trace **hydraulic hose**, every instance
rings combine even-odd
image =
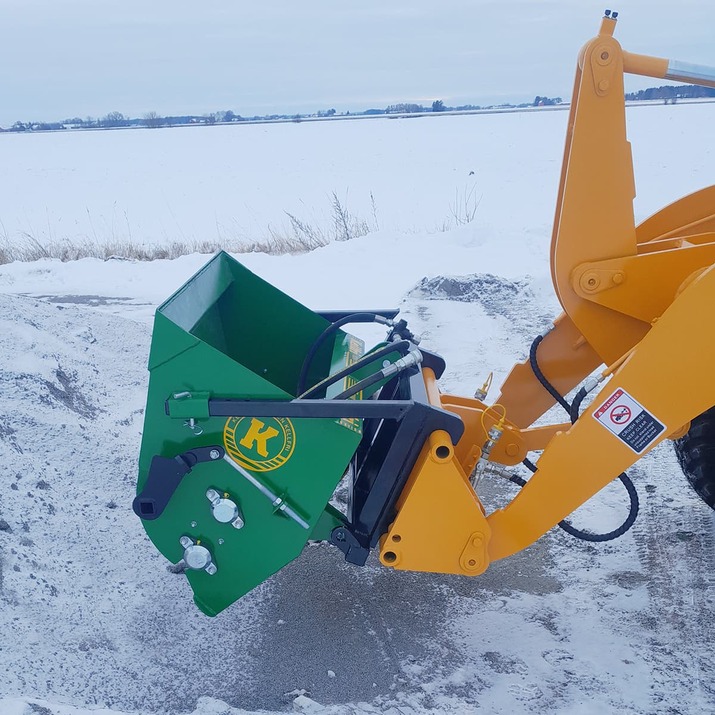
[[[621,526],[610,532],[599,534],[579,529],[566,520],[562,520],[558,525],[562,530],[574,537],[589,542],[604,542],[613,540],[623,535],[631,528],[637,517],[639,506],[639,498],[631,479],[624,472],[618,477],[628,492],[630,503],[628,516]],[[523,488],[527,482],[518,475],[512,475],[509,480]],[[530,471],[536,472],[537,468],[530,460],[526,459],[522,462]]]
[[[391,343],[365,355],[354,363],[331,375],[307,390],[306,392],[299,394],[298,399],[306,399],[312,397],[318,392],[371,363],[389,354],[397,351],[403,356],[409,351],[411,344],[409,340],[400,340],[393,343]],[[377,374],[380,374],[379,369]]]
[[[419,350],[414,349],[409,354],[386,366],[353,385],[332,399],[338,400],[347,399],[384,379],[391,377],[404,370],[419,364],[422,361],[423,357]]]
[[[532,343],[530,348],[529,359],[531,368],[537,378],[541,384],[552,397],[570,414],[571,407],[561,394],[555,389],[545,376],[538,365],[537,356],[537,348],[544,338],[543,334],[536,337]]]
[[[330,324],[318,337],[311,346],[303,361],[297,384],[296,395],[301,395],[304,391],[308,371],[317,352],[325,340],[342,326],[351,323],[363,323],[376,322],[387,325],[391,324],[390,320],[375,313],[367,312],[361,312],[348,315]]]
[[[368,388],[385,378],[381,371],[377,371],[355,384],[338,395],[334,399],[340,400],[347,399],[363,390]]]
[[[583,400],[588,393],[585,387],[582,387],[576,394],[570,406],[569,412],[569,416],[572,424],[575,424],[580,414],[580,406]]]
[[[629,496],[629,512],[626,519],[621,526],[610,532],[603,534],[598,534],[578,529],[566,520],[562,520],[558,525],[561,529],[578,539],[591,542],[603,542],[613,540],[625,534],[633,525],[637,517],[639,509],[639,500],[636,488],[628,475],[624,471],[618,478],[624,486]],[[538,380],[549,393],[568,413],[572,424],[576,423],[580,414],[580,407],[590,388],[583,387],[578,391],[570,405],[548,380],[543,373],[538,365],[537,352],[538,347],[545,335],[538,335],[531,344],[529,359],[531,367]],[[511,481],[522,488],[527,482],[517,475],[512,475]],[[537,471],[537,467],[528,458],[522,462],[532,473]]]

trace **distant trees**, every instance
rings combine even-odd
[[[551,106],[558,105],[562,103],[562,98],[560,97],[551,98],[544,96],[539,96],[537,95],[534,101],[532,106],[536,107],[541,106]]]
[[[129,126],[129,123],[121,112],[115,111],[109,113],[97,122],[100,127],[109,128],[125,126]]]
[[[418,113],[427,111],[422,105],[411,103],[400,103],[398,104],[390,105],[385,109],[385,113],[389,114],[396,113]]]
[[[152,128],[157,128],[162,126],[162,118],[154,111],[150,111],[145,114],[143,118],[145,123],[147,127]]]
[[[290,121],[299,122],[316,118],[348,117],[352,115],[349,111],[338,113],[334,107],[307,114],[273,114],[242,117],[231,110],[220,111],[198,115],[161,116],[155,111],[149,111],[140,118],[129,118],[117,111],[111,112],[100,118],[88,117],[71,117],[56,123],[17,121],[3,131],[18,132],[47,131],[52,130],[114,128],[136,126],[156,127],[205,124],[230,123],[249,121]],[[407,115],[412,114],[517,108],[546,107],[563,104],[562,98],[537,95],[532,102],[483,106],[468,104],[448,107],[443,100],[437,99],[426,106],[416,103],[396,103],[383,108],[372,108],[353,113],[352,116],[365,116],[397,114]],[[654,87],[625,95],[627,100],[663,101],[671,104],[686,98],[715,98],[715,89],[687,85]]]
[[[48,123],[42,122],[26,122],[17,121],[6,131],[17,132],[44,131],[52,131],[61,130],[65,128],[64,124],[59,122]]]
[[[710,98],[715,97],[715,89],[692,85],[681,85],[677,86],[663,86],[650,88],[631,93],[625,95],[626,100],[633,101],[645,101],[662,100],[666,102],[670,101],[674,103],[676,99],[693,98]]]

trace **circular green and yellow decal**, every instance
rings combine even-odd
[[[271,471],[285,464],[292,455],[295,445],[295,432],[292,422],[285,418],[264,417],[260,418],[250,417],[230,417],[224,426],[224,445],[227,453],[238,463],[247,469],[257,472]]]

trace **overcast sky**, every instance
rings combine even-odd
[[[0,124],[103,115],[113,110],[135,117],[154,110],[161,114],[201,113],[230,109],[241,115],[306,112],[334,107],[338,112],[364,109],[404,101],[428,103],[441,98],[447,105],[532,100],[536,94],[569,97],[577,49],[596,32],[607,0],[262,0],[258,3],[225,0],[0,0]],[[613,7],[621,12],[616,36],[629,51],[715,65],[715,0],[622,0]],[[659,84],[658,80],[633,80],[630,89]]]

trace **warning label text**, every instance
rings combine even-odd
[[[639,454],[649,447],[665,429],[666,427],[625,391],[619,388],[612,393],[608,398],[593,414],[596,420],[624,442],[634,451]]]

